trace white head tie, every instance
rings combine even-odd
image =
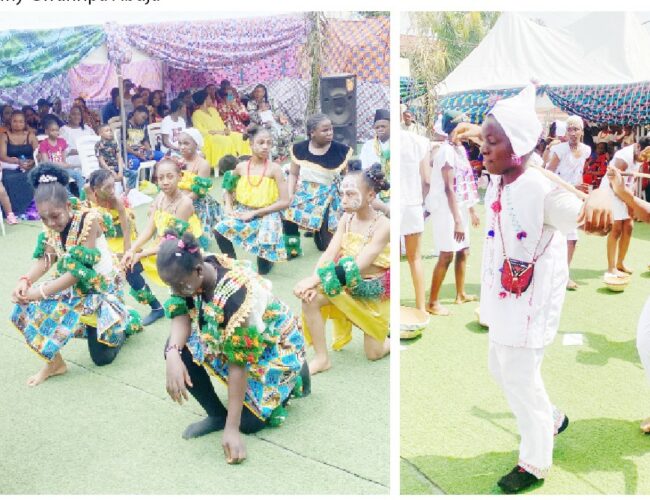
[[[533,151],[542,133],[542,126],[535,111],[535,105],[536,91],[534,85],[530,84],[518,94],[512,97],[498,101],[489,113],[500,124],[511,144],[514,154],[521,157]]]

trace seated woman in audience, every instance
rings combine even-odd
[[[299,282],[294,289],[294,294],[302,300],[304,334],[307,341],[314,344],[315,357],[309,364],[310,373],[314,374],[329,369],[331,365],[327,349],[325,333],[325,321],[332,318],[334,325],[334,349],[339,350],[351,340],[351,326],[355,325],[364,332],[364,348],[367,359],[377,360],[389,354],[390,282],[390,220],[372,207],[372,203],[379,193],[389,188],[380,164],[375,164],[366,170],[349,170],[341,184],[341,201],[344,211],[333,239],[319,260],[313,274]]]
[[[192,127],[192,115],[196,109],[191,92],[187,90],[179,93],[177,98],[181,100],[185,106],[186,111],[184,116],[185,122],[187,127]]]
[[[96,211],[73,207],[66,191],[68,172],[45,162],[31,172],[37,207],[45,228],[40,234],[33,256],[36,260],[26,274],[20,277],[11,297],[16,304],[11,316],[12,323],[22,332],[29,347],[46,362],[45,366],[26,381],[32,387],[44,382],[49,377],[66,373],[67,367],[60,352],[70,339],[76,337],[87,338],[90,357],[97,366],[108,365],[115,359],[127,335],[135,330],[129,327],[129,312],[124,303],[121,275],[109,249],[100,224],[101,218]],[[56,264],[55,276],[36,284]]]
[[[243,133],[246,128],[245,122],[249,122],[249,117],[248,113],[231,86],[227,88],[219,91],[220,100],[218,101],[216,106],[219,113],[224,122],[229,129],[236,132]]]
[[[158,123],[162,121],[165,116],[165,110],[168,109],[163,100],[163,94],[162,90],[156,90],[150,94],[148,102],[149,118],[149,123]]]
[[[14,109],[10,105],[0,105],[0,134],[6,133],[10,129],[11,115]]]
[[[294,139],[294,132],[285,115],[274,110],[269,101],[266,87],[259,83],[253,90],[247,104],[247,108],[249,115],[251,124],[255,124],[263,126],[269,129],[273,136],[273,149],[271,153],[271,159],[282,163],[289,157],[291,145]]]
[[[228,154],[239,156],[245,154],[250,154],[250,147],[247,141],[244,140],[241,133],[233,131],[226,127],[217,110],[213,108],[211,99],[206,92],[203,90],[195,93],[192,97],[195,103],[198,107],[192,116],[192,120],[193,126],[201,132],[205,142],[203,151],[207,160],[211,167],[216,167],[220,158]]]
[[[57,117],[62,123],[66,123],[68,120],[68,114],[63,111],[62,106],[62,102],[59,97],[55,97],[52,101],[51,113]]]
[[[168,232],[159,250],[157,264],[160,275],[175,294],[165,304],[166,315],[171,319],[171,331],[165,350],[167,392],[173,400],[181,404],[191,394],[207,414],[205,418],[188,426],[183,433],[185,440],[223,430],[222,443],[227,464],[239,464],[246,458],[246,446],[241,434],[255,433],[267,427],[279,426],[286,420],[289,398],[309,395],[310,377],[305,360],[304,338],[296,317],[285,303],[274,296],[271,283],[250,270],[245,261],[234,261],[223,255],[203,256],[196,240],[188,231],[179,235]],[[226,384],[228,396],[227,408],[215,392],[209,374]]]
[[[91,110],[87,107],[86,102],[82,97],[77,97],[74,101],[73,106],[76,106],[80,108],[82,112],[82,117],[84,125],[89,127],[97,133],[98,129],[101,124],[101,120],[99,116],[96,112]]]
[[[69,164],[76,168],[81,168],[81,161],[77,146],[77,140],[85,136],[95,136],[95,131],[90,127],[84,123],[83,116],[83,111],[81,107],[75,105],[71,107],[68,117],[68,124],[63,126],[60,130],[61,137],[67,142],[68,146],[66,152],[66,159]]]
[[[220,251],[236,259],[234,244],[241,245],[244,249],[257,257],[258,273],[263,275],[269,272],[274,262],[287,261],[287,249],[282,226],[281,211],[289,206],[289,199],[287,183],[281,167],[269,159],[273,141],[270,131],[257,125],[250,125],[247,134],[251,144],[252,156],[248,161],[239,163],[234,170],[229,171],[225,174],[222,186],[225,192],[225,214],[215,228]]]
[[[22,106],[22,113],[23,113],[26,125],[26,126],[32,131],[35,135],[40,126],[39,116],[36,112],[33,107],[27,106]]]
[[[3,164],[2,169],[2,183],[9,197],[11,206],[15,215],[23,215],[33,200],[33,188],[27,177],[27,172],[35,166],[34,153],[39,147],[35,133],[27,128],[23,111],[14,111],[11,117],[10,130],[4,134],[0,134],[0,160]]]

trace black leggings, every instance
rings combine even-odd
[[[124,338],[120,344],[114,347],[101,343],[97,339],[97,329],[94,327],[86,326],[88,348],[92,361],[98,366],[104,366],[113,362],[120,350],[123,344]]]
[[[195,363],[190,352],[186,346],[182,349],[181,358],[187,369],[193,386],[188,388],[189,392],[193,396],[206,412],[208,416],[215,417],[221,417],[225,420],[227,416],[227,410],[219,399],[214,389],[209,375],[204,367]],[[240,431],[245,434],[250,434],[258,432],[266,426],[266,421],[260,419],[251,412],[249,408],[244,405],[242,409],[240,427]],[[310,382],[307,364],[305,363],[300,371],[303,378],[303,394],[306,395],[310,393]]]

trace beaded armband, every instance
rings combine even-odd
[[[131,287],[129,294],[138,302],[144,305],[149,305],[155,300],[155,296],[148,286],[146,286],[140,290],[136,290]]]
[[[195,176],[192,183],[191,187],[191,191],[195,193],[199,198],[205,197],[208,193],[213,184],[212,179],[204,177]]]
[[[225,191],[230,192],[236,191],[235,190],[238,182],[240,178],[240,176],[236,174],[232,169],[224,174],[224,178],[222,183],[222,187]]]
[[[175,317],[189,314],[189,310],[185,299],[177,295],[173,295],[165,302],[164,307],[165,314],[167,318],[171,319]]]
[[[177,234],[179,238],[188,230],[190,226],[189,222],[177,218],[173,218],[170,222],[168,226],[169,228],[174,230]]]
[[[107,213],[103,213],[101,220],[101,227],[105,236],[108,238],[113,238],[118,236],[116,227],[114,223],[111,215]]]
[[[142,323],[141,318],[138,312],[132,309],[128,309],[129,317],[126,324],[124,329],[126,336],[130,336],[143,331],[143,327]]]
[[[44,256],[45,252],[47,236],[45,232],[40,232],[38,236],[36,246],[32,256],[34,259],[38,259]]]
[[[93,267],[100,259],[100,252],[96,249],[89,249],[80,245],[71,247],[61,260],[57,263],[57,271],[61,274],[68,272],[74,276],[78,281],[75,287],[81,294],[87,294],[93,290],[102,291],[106,289],[107,285],[105,278],[94,270]]]
[[[296,257],[302,254],[300,238],[299,236],[291,235],[284,235],[285,245],[288,255],[292,257]]]
[[[326,296],[330,297],[334,297],[340,294],[342,290],[342,286],[336,274],[336,269],[334,263],[330,261],[330,263],[318,269],[317,273],[321,281],[322,289]]]
[[[339,260],[339,265],[343,270],[345,274],[345,283],[348,288],[354,288],[358,286],[362,281],[362,279],[359,268],[354,258],[350,256],[346,256]]]

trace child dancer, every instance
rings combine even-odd
[[[560,178],[579,189],[586,192],[587,188],[583,181],[583,173],[586,161],[591,156],[591,148],[581,141],[584,136],[583,121],[579,116],[573,115],[567,119],[567,141],[555,145],[550,148],[550,158],[546,168],[551,171],[556,172]],[[577,230],[570,232],[567,236],[567,244],[568,266],[570,266],[576,246],[578,238]],[[567,290],[575,290],[579,287],[570,277],[567,286]]]
[[[340,176],[344,174],[354,150],[348,146],[333,140],[333,129],[331,120],[325,114],[315,114],[308,119],[306,125],[308,140],[294,144],[291,151],[291,164],[288,184],[289,188],[289,195],[292,200],[290,207],[284,211],[284,226],[285,234],[295,238],[296,244],[300,245],[299,228],[315,232],[314,239],[318,249],[324,251],[327,247],[337,226],[340,215],[340,197],[337,187]]]
[[[633,220],[630,216],[627,205],[619,198],[613,192],[609,190],[612,196],[614,223],[612,230],[607,239],[607,250],[608,268],[604,279],[628,276],[633,272],[624,265],[624,260],[630,245],[633,228]],[[650,145],[650,138],[644,137],[638,142],[617,151],[609,165],[628,173],[638,172],[641,161],[640,152]],[[635,184],[634,176],[629,176],[625,182],[628,188]],[[609,184],[608,177],[604,177],[600,186],[608,188]]]
[[[165,305],[167,314],[171,319],[171,332],[165,351],[167,374],[167,392],[178,404],[187,399],[188,390],[208,414],[206,418],[187,427],[182,436],[187,440],[224,429],[222,444],[228,464],[238,464],[246,458],[246,447],[240,433],[255,433],[267,426],[279,426],[286,417],[286,405],[291,395],[306,395],[310,392],[309,372],[305,363],[304,340],[297,319],[286,305],[271,293],[271,283],[252,272],[245,264],[222,255],[202,257],[196,239],[188,231],[179,239],[169,232],[159,249],[157,264],[160,275],[175,293]],[[215,392],[206,369],[228,386],[228,409],[224,406]]]
[[[635,218],[645,222],[650,222],[650,203],[635,197],[624,181],[618,169],[614,168],[610,168],[607,175],[610,183],[615,194],[621,200],[631,209]],[[647,377],[650,383],[650,298],[646,302],[638,322],[637,331],[637,349]],[[644,137],[639,140],[639,144],[647,144],[643,148],[640,155],[646,155],[650,154],[650,137]],[[647,434],[650,433],[650,417],[641,422],[641,431]]]
[[[175,228],[184,230],[188,229],[198,237],[203,233],[200,222],[194,211],[192,200],[181,191],[178,186],[180,179],[180,169],[176,162],[170,159],[163,159],[156,165],[155,172],[158,185],[161,191],[152,203],[146,227],[129,249],[125,251],[122,260],[122,264],[126,269],[139,275],[140,265],[148,279],[160,286],[165,286],[157,271],[156,264],[156,255],[166,229]],[[164,312],[155,298],[147,285],[133,293],[137,300],[144,304],[153,304],[159,307],[152,310],[146,320],[148,325],[164,316]],[[155,241],[145,248],[145,246],[155,235]]]
[[[450,311],[440,304],[439,293],[448,269],[455,255],[456,305],[477,300],[475,296],[465,293],[465,274],[470,242],[469,223],[478,228],[479,220],[473,207],[478,201],[478,193],[473,171],[464,148],[460,141],[448,140],[440,146],[434,158],[429,190],[424,204],[431,214],[435,245],[440,254],[432,275],[429,302],[426,310],[433,315],[448,316]],[[462,115],[445,113],[442,120],[443,131],[449,136],[456,127]]]
[[[194,128],[184,129],[179,135],[177,139],[182,160],[185,166],[179,186],[193,201],[194,209],[202,224],[203,233],[199,240],[201,246],[204,250],[208,248],[210,236],[213,234],[215,226],[221,218],[221,208],[218,202],[208,193],[213,184],[211,177],[210,166],[206,160],[200,156],[199,152],[203,146],[203,138],[198,130]]]
[[[109,170],[100,169],[93,172],[89,178],[89,200],[93,208],[109,219],[109,229],[106,234],[109,247],[112,252],[121,258],[125,252],[131,248],[132,243],[137,237],[135,215],[115,193],[115,177]],[[143,269],[142,265],[139,261],[133,268],[126,270],[126,279],[131,288],[131,295],[142,304],[150,306],[151,311],[142,321],[143,326],[147,326],[160,318],[161,305],[142,277]]]
[[[16,304],[11,316],[12,323],[22,332],[29,347],[46,361],[46,365],[27,381],[29,386],[36,386],[52,376],[65,374],[67,367],[59,350],[73,337],[87,337],[90,357],[97,366],[109,365],[116,357],[127,333],[135,331],[129,320],[129,314],[123,300],[122,282],[101,227],[99,214],[93,210],[74,209],[69,201],[66,186],[69,178],[66,171],[50,163],[43,163],[30,173],[37,209],[45,227],[39,238],[34,254],[35,263],[26,274],[20,277],[11,297]],[[56,263],[55,278],[37,283]]]
[[[216,226],[217,238],[221,251],[232,258],[236,258],[233,243],[243,246],[245,250],[257,256],[258,272],[263,275],[268,274],[274,262],[287,261],[287,251],[280,212],[289,206],[289,196],[284,174],[280,166],[269,159],[273,144],[272,134],[268,129],[257,125],[251,125],[246,132],[251,144],[252,156],[247,162],[240,162],[235,169],[227,172],[224,176],[223,187],[225,191],[225,200],[226,214]]]
[[[488,225],[483,257],[481,296],[481,318],[489,327],[489,368],[494,378],[501,387],[516,418],[521,438],[518,464],[497,483],[505,493],[515,493],[541,482],[552,466],[553,436],[563,431],[568,425],[568,418],[551,404],[542,381],[541,368],[545,347],[551,343],[557,332],[568,276],[565,240],[560,233],[566,234],[577,227],[579,214],[585,231],[603,233],[611,227],[611,206],[607,193],[602,190],[592,191],[583,207],[576,196],[558,187],[534,167],[531,155],[543,130],[535,112],[535,89],[531,84],[515,97],[498,101],[477,133],[475,128],[465,125],[457,131],[457,139],[467,138],[469,129],[480,136],[481,150],[490,179],[485,201]]]
[[[390,285],[390,220],[371,206],[379,192],[389,189],[380,164],[375,164],[366,171],[355,170],[348,173],[341,183],[342,205],[345,212],[330,244],[319,260],[313,274],[299,282],[294,289],[294,294],[302,300],[304,329],[307,340],[312,339],[316,357],[309,363],[310,372],[314,374],[329,369],[331,365],[325,340],[325,321],[331,318],[334,322],[334,349],[340,349],[350,341],[353,323],[364,332],[364,350],[368,359],[377,360],[389,354],[389,342],[387,338],[389,329]]]

